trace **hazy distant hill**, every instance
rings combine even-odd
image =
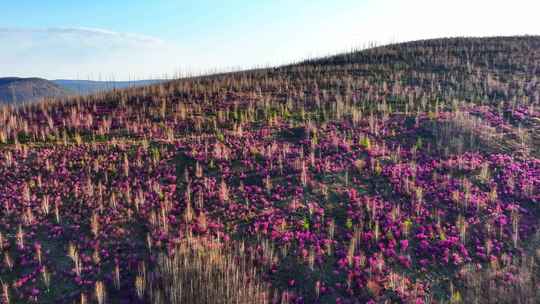
[[[120,89],[150,85],[161,83],[166,80],[151,80],[129,81],[99,81],[77,80],[48,80],[40,78],[29,78],[8,77],[4,78],[0,78],[0,104],[5,104],[20,103],[36,101],[45,97],[59,97],[71,95],[87,95],[99,92],[107,91],[115,89]]]
[[[120,89],[132,87],[137,87],[155,84],[160,83],[166,80],[150,80],[128,81],[100,81],[78,80],[61,80],[51,80],[56,84],[62,87],[70,92],[75,94],[86,95],[98,92],[106,91],[114,89]]]
[[[39,78],[24,78],[10,77],[8,78],[0,78],[0,103],[20,103],[38,100],[45,97],[59,97],[68,95],[67,91],[58,85],[50,81]]]

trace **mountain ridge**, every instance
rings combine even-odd
[[[36,101],[45,98],[54,97],[64,97],[69,94],[63,88],[48,80],[42,78],[32,77],[28,78],[12,77],[6,77],[4,78],[0,78],[0,103],[11,104],[17,104]]]
[[[58,79],[52,80],[36,77],[0,77],[0,104],[18,104],[37,101],[46,98],[54,98],[81,95],[83,96],[97,93],[110,91],[116,89],[124,89],[152,85],[167,82],[164,79],[128,81],[103,81]]]

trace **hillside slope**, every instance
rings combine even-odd
[[[21,103],[35,101],[47,97],[57,97],[66,96],[67,92],[59,86],[47,80],[39,78],[21,78],[11,77],[9,78],[0,78],[0,103]]]
[[[540,136],[540,36],[436,39],[384,46],[280,67],[185,79],[155,85],[14,108],[0,108],[0,245],[2,285],[14,302],[63,303],[94,301],[141,303],[208,303],[208,297],[219,303],[533,303],[540,297],[538,286],[540,279]]]

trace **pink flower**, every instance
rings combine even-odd
[[[400,243],[401,248],[404,252],[405,249],[406,251],[409,245],[409,241],[407,240],[401,240]]]

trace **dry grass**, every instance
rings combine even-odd
[[[455,302],[482,304],[500,303],[517,304],[530,304],[539,303],[540,299],[540,269],[539,265],[540,259],[540,234],[537,235],[531,244],[532,248],[520,257],[507,257],[506,259],[494,260],[484,269],[479,269],[471,265],[466,266],[462,271],[463,277],[463,287],[460,294],[454,294],[453,299],[459,299]]]
[[[434,143],[434,152],[438,153],[442,153],[447,156],[450,154],[460,154],[465,152],[478,151],[482,149],[493,151],[501,148],[501,141],[502,135],[498,134],[495,129],[491,127],[479,118],[472,116],[468,112],[456,111],[451,117],[446,120],[437,120],[431,121],[423,128],[433,137]]]
[[[157,267],[154,272],[148,274],[140,273],[136,284],[138,294],[156,304],[165,303],[169,304],[184,303],[200,304],[219,303],[258,304],[269,303],[271,293],[268,285],[260,280],[258,271],[252,262],[245,254],[243,244],[236,247],[229,246],[225,247],[222,243],[214,240],[210,241],[198,239],[190,239],[180,244],[171,255],[162,254],[158,259]]]
[[[492,126],[487,122],[481,118],[471,114],[467,111],[455,110],[449,118],[442,120],[434,120],[426,122],[421,128],[421,132],[427,140],[432,142],[432,152],[446,156],[453,154],[460,154],[466,152],[507,153],[513,153],[521,155],[535,155],[537,148],[531,138],[531,134],[535,134],[533,128],[520,128],[512,127],[504,132]],[[467,104],[462,104],[461,107],[466,108]]]

